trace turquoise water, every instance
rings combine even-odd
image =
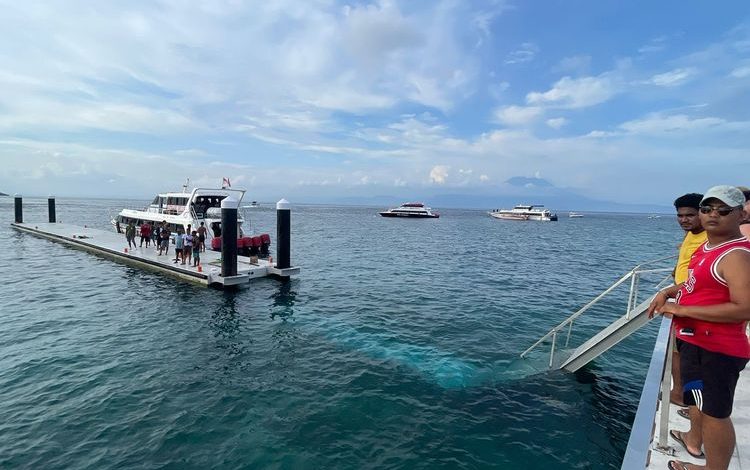
[[[287,284],[264,278],[235,293],[202,288],[147,272],[12,230],[13,200],[0,198],[1,288],[3,304],[0,320],[0,468],[619,468],[658,326],[651,324],[578,373],[529,374],[541,361],[517,361],[517,355],[553,326],[611,284],[636,263],[674,252],[681,233],[673,217],[647,219],[645,215],[594,214],[550,223],[496,221],[479,210],[443,210],[439,220],[397,220],[377,217],[377,208],[317,206],[294,206],[292,260],[303,272]],[[109,213],[141,202],[104,200],[88,201],[59,199],[58,221],[108,228]],[[624,294],[580,322],[580,338],[624,312]],[[255,231],[275,233],[275,211],[270,207],[247,210]],[[46,220],[46,200],[25,200],[24,221]]]

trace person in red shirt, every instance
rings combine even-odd
[[[151,235],[151,226],[148,222],[144,222],[140,228],[140,247],[143,247],[144,241],[145,241],[147,249],[149,246]]]
[[[679,353],[685,403],[689,406],[691,429],[686,432],[672,430],[669,434],[695,458],[706,458],[707,468],[691,465],[675,460],[669,462],[669,468],[684,470],[698,468],[727,469],[735,444],[735,432],[730,418],[736,384],[740,373],[750,358],[750,343],[745,332],[746,323],[750,318],[750,242],[742,236],[739,226],[745,215],[743,208],[745,198],[740,190],[731,186],[715,186],[706,193],[699,209],[701,222],[709,239],[695,251],[689,263],[687,281],[658,292],[649,306],[649,314],[673,314]],[[667,303],[668,298],[676,298],[676,303]]]

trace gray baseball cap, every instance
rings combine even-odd
[[[739,189],[733,186],[725,185],[719,185],[711,188],[706,192],[700,204],[703,205],[708,199],[715,198],[726,204],[727,206],[732,207],[742,206],[745,202],[745,196]]]

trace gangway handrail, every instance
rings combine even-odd
[[[661,268],[641,269],[642,267],[671,259],[677,258],[676,254],[643,262],[634,267],[608,288],[556,326],[552,328],[543,336],[532,345],[519,355],[524,359],[526,355],[546,340],[552,337],[552,343],[550,355],[549,367],[552,368],[554,361],[554,356],[558,332],[568,325],[568,332],[565,344],[566,348],[568,346],[572,330],[573,321],[579,317],[595,304],[608,294],[627,280],[632,278],[630,293],[628,299],[628,304],[625,316],[629,316],[631,311],[637,300],[638,278],[640,274],[673,271],[673,268]],[[661,285],[665,281],[663,280],[657,285]]]

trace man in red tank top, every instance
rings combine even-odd
[[[745,197],[739,189],[729,186],[715,186],[708,191],[701,202],[700,219],[708,237],[707,242],[699,247],[691,258],[688,268],[688,278],[684,283],[659,291],[649,307],[649,315],[656,313],[673,315],[679,352],[685,404],[689,405],[691,428],[686,432],[673,430],[669,433],[693,457],[705,459],[709,469],[724,469],[728,467],[735,444],[734,429],[730,418],[736,384],[740,373],[750,358],[750,343],[745,333],[745,326],[750,317],[750,243],[741,234],[739,226],[744,216],[743,207]],[[669,469],[683,469],[705,468],[676,461],[669,461]],[[676,298],[676,303],[668,303],[667,298]]]

